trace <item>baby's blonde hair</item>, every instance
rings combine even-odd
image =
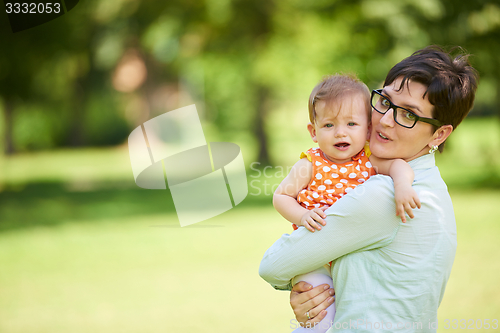
[[[356,94],[361,94],[364,98],[364,100],[369,118],[371,113],[370,94],[368,87],[353,74],[337,74],[324,77],[321,82],[316,85],[311,93],[308,106],[310,122],[314,125],[316,118],[315,103],[321,100],[327,102],[335,102],[341,100],[346,97],[351,97]]]

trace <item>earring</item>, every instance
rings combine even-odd
[[[431,149],[430,148],[429,153],[431,153],[431,154],[438,150],[438,146],[437,145],[433,145]]]

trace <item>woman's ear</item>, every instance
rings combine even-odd
[[[317,143],[316,132],[315,126],[311,123],[308,123],[307,128],[310,134],[313,141],[313,142]]]
[[[452,132],[453,130],[453,126],[451,125],[444,125],[437,129],[434,133],[432,137],[432,139],[428,144],[428,145],[431,149],[433,146],[438,146],[446,140]]]

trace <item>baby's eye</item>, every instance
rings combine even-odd
[[[332,124],[326,124],[325,127],[331,127],[334,125]]]
[[[350,122],[349,121],[348,126],[354,126],[357,124],[354,122]]]

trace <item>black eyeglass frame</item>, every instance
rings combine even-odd
[[[416,125],[418,121],[428,123],[437,127],[443,126],[439,120],[432,118],[421,117],[416,114],[410,110],[393,104],[391,100],[386,96],[382,94],[382,89],[376,89],[372,91],[370,103],[374,110],[381,114],[384,114],[392,108],[393,110],[393,116],[396,123],[403,127],[411,129]],[[413,125],[410,127],[400,124],[397,120],[397,110],[398,108],[406,111],[414,115],[416,119]],[[379,111],[373,104],[373,100],[374,94],[376,94],[386,99],[390,104],[388,109],[384,112]]]

